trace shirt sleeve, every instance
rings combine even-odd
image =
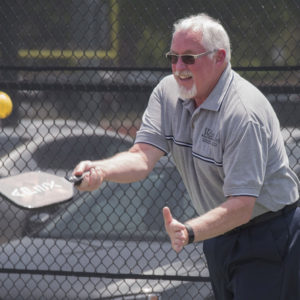
[[[224,174],[225,174],[223,190],[226,197],[231,196],[236,196],[241,195],[258,197],[263,184],[266,171],[266,167],[268,159],[268,141],[266,132],[263,126],[252,121],[250,121],[241,128],[237,128],[236,131],[232,132],[231,136],[225,144],[223,160]]]
[[[158,148],[167,154],[169,152],[168,145],[165,138],[164,133],[164,109],[162,92],[159,84],[153,91],[151,95],[149,100],[148,105],[143,115],[142,119],[142,123],[135,140],[135,143],[145,143],[150,144]]]

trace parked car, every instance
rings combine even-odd
[[[211,292],[206,265],[203,255],[202,244],[189,245],[178,256],[172,249],[164,228],[162,213],[163,206],[168,205],[176,218],[183,221],[196,215],[178,173],[168,157],[164,157],[146,180],[131,184],[106,183],[98,190],[91,193],[76,193],[72,201],[28,212],[23,228],[23,237],[5,242],[0,247],[0,261],[1,265],[0,278],[0,297],[7,299],[123,299],[205,299]],[[34,170],[38,169],[62,175],[68,174],[81,159],[94,159],[106,157],[130,147],[132,140],[116,133],[105,132],[100,128],[74,121],[35,121],[24,120],[19,133],[26,132],[34,138],[16,148],[4,157],[3,163],[5,167],[3,172],[11,175],[29,169]],[[204,282],[197,281],[200,276],[204,277]]]
[[[100,189],[91,193],[76,193],[75,197],[69,202],[27,212],[22,227],[22,236],[2,243],[0,250],[1,273],[0,297],[7,299],[95,299],[212,299],[207,269],[202,250],[202,244],[189,245],[178,256],[172,249],[164,229],[161,211],[164,205],[170,206],[175,217],[183,221],[195,215],[179,175],[169,159],[165,156],[146,180],[137,183],[122,185],[107,183]],[[24,171],[37,169],[62,175],[68,174],[80,159],[95,159],[112,155],[113,153],[127,149],[132,143],[132,139],[113,132],[106,132],[99,127],[81,122],[57,120],[53,121],[49,120],[39,121],[23,120],[13,134],[23,137],[23,141],[15,144],[7,155],[1,157],[2,166],[1,171],[2,175],[11,175]],[[287,127],[283,132],[289,156],[295,170],[299,164],[299,130]],[[203,276],[204,282],[196,281]],[[20,215],[15,215],[16,220]]]

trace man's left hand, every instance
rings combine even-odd
[[[184,224],[181,223],[174,219],[169,208],[164,206],[163,210],[163,214],[165,226],[167,232],[169,236],[171,241],[172,247],[177,253],[181,251],[186,244],[187,246],[188,240],[188,234]]]

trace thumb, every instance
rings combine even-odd
[[[171,223],[173,219],[171,212],[169,208],[170,207],[164,207],[163,210],[163,214],[165,225],[167,225]]]

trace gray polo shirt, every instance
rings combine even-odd
[[[257,216],[268,211],[277,211],[285,205],[295,202],[299,197],[298,191],[299,183],[297,176],[290,168],[288,158],[286,153],[278,119],[271,105],[261,92],[231,69],[229,64],[209,97],[196,109],[193,100],[181,100],[178,94],[177,83],[172,75],[165,77],[156,87],[152,93],[146,110],[143,116],[143,121],[135,142],[151,144],[167,153],[171,153],[193,203],[198,213],[201,214],[222,204],[228,196],[247,195],[257,197],[253,217]]]

